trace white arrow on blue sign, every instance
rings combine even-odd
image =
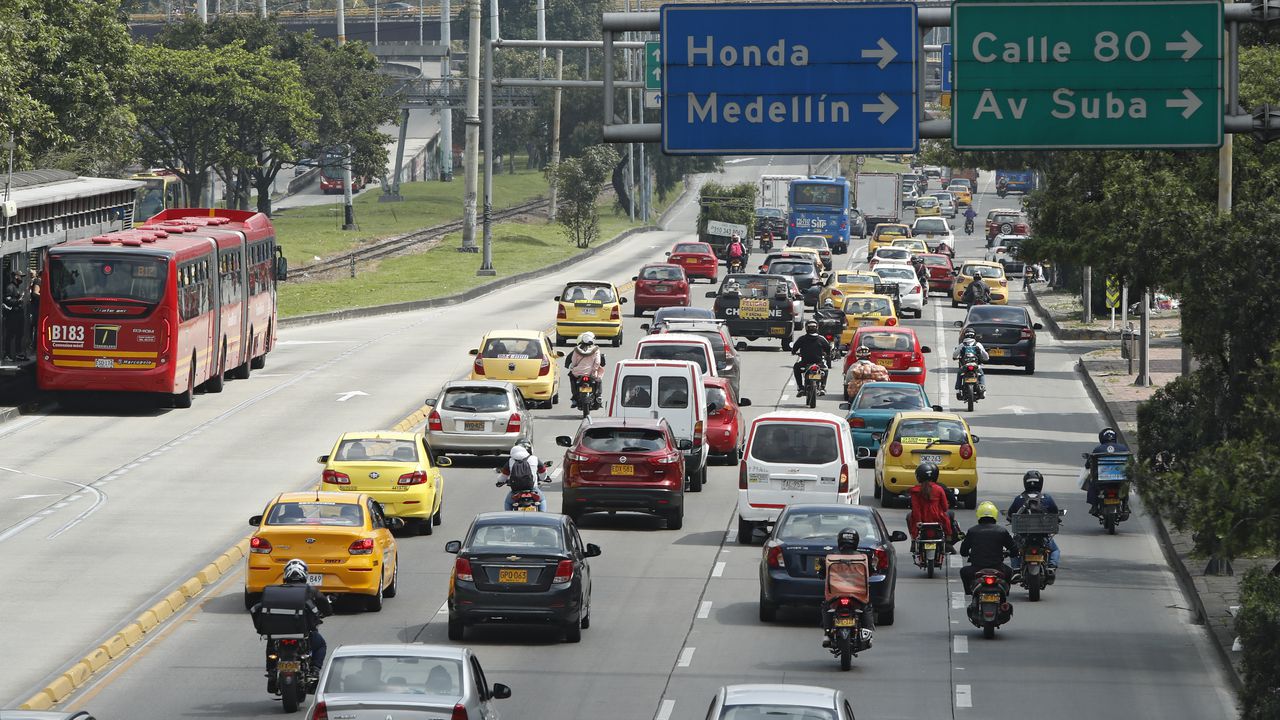
[[[914,3],[776,3],[724,5],[665,5],[661,10],[663,150],[669,154],[777,154],[915,152],[918,146],[916,75],[917,51],[917,12]]]

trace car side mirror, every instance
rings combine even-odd
[[[397,517],[391,517],[386,519],[386,525],[388,529],[394,531],[401,530],[406,526],[406,522],[403,518]]]
[[[282,256],[278,256],[276,259],[276,274],[275,276],[277,281],[286,281],[288,278],[288,260]]]
[[[461,546],[461,542],[457,540],[447,541],[444,547],[444,551],[451,554],[456,554],[460,552]]]
[[[263,515],[256,515],[249,518],[248,524],[252,527],[259,527],[262,523],[263,519]]]
[[[878,442],[882,441],[884,437],[884,432],[876,432],[872,433],[872,437]]]
[[[509,699],[512,695],[512,691],[510,687],[500,683],[494,683],[491,693],[492,697],[496,699]]]
[[[979,442],[980,438],[979,437],[975,435],[971,435],[970,437],[970,441],[975,444]]]
[[[638,281],[638,276],[633,276],[632,279],[632,281]]]
[[[569,436],[563,435],[556,437],[556,445],[563,447],[570,447],[572,444],[572,438]]]
[[[620,297],[618,301],[620,305],[621,304],[627,304],[629,300],[625,297]]]
[[[838,405],[838,409],[846,411],[850,409],[850,403],[846,402],[843,402]]]
[[[739,398],[738,403],[739,407],[747,407],[752,405],[751,399],[746,398]]]
[[[469,350],[469,354],[473,356],[478,356],[479,352],[479,348],[474,348]]]
[[[744,341],[740,341],[735,344],[735,349],[739,351],[744,351],[748,349],[748,344]]]
[[[330,455],[322,455],[317,457],[317,463],[322,465],[328,463],[330,459]]]
[[[555,355],[557,358],[561,358],[565,357],[565,353],[562,351],[556,351]]]
[[[954,276],[958,276],[959,274],[959,270],[957,269],[953,269],[950,273]]]
[[[921,346],[921,353],[931,353],[932,351],[930,347],[928,346]]]
[[[601,549],[599,546],[592,543],[587,543],[586,546],[584,556],[587,557],[599,557],[602,553]]]
[[[651,325],[648,323],[643,323],[640,325],[640,329],[647,331],[651,330]]]
[[[424,400],[424,405],[429,406],[435,406],[437,399],[430,397]]]
[[[664,255],[665,256],[669,257],[673,253],[669,252],[665,252]]]
[[[890,542],[900,542],[905,541],[909,538],[902,530],[896,530],[891,533],[890,538]]]
[[[687,439],[679,439],[676,444],[677,449],[683,451],[687,451],[692,450],[693,444],[691,440]]]
[[[559,302],[560,300],[561,302],[561,296],[558,295],[553,297],[553,301]]]
[[[1043,330],[1043,325],[1040,323],[1036,322],[1032,324],[1032,328],[1035,330]]]
[[[940,405],[936,405],[936,404],[930,406],[933,411],[938,412],[943,412],[943,407]]]
[[[717,297],[717,293],[714,291],[708,291],[705,293],[705,297],[713,299]]]
[[[434,462],[437,467],[452,467],[452,462],[451,458],[446,455],[441,454],[436,456]]]

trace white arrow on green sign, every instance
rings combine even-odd
[[[954,71],[953,144],[958,149],[1173,148],[1216,147],[1222,143],[1223,10],[1217,0],[1047,0],[1035,2],[994,2],[990,0],[953,0]]]
[[[645,43],[645,90],[661,90],[662,84],[661,43],[657,41],[650,41]]]

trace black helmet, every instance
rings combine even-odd
[[[939,471],[936,464],[928,462],[924,462],[917,466],[915,473],[916,481],[920,483],[928,481],[931,482],[938,482]]]
[[[860,542],[860,536],[857,530],[851,527],[846,527],[839,531],[837,537],[837,546],[840,551],[855,551],[859,548]]]
[[[1104,445],[1117,443],[1118,435],[1115,429],[1107,426],[1098,433],[1099,443]]]
[[[1041,472],[1035,469],[1031,469],[1026,472],[1023,477],[1023,482],[1024,490],[1029,493],[1041,493],[1044,486],[1044,478]]]
[[[976,339],[977,333],[973,328],[969,327],[963,330],[961,335],[962,339]]]
[[[817,322],[813,320],[810,320],[805,323],[805,329],[807,333],[817,333],[819,328]]]

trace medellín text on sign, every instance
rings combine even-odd
[[[918,147],[916,78],[917,16],[914,4],[788,3],[733,5],[664,5],[661,10],[663,150],[670,154],[694,154],[912,152]]]

